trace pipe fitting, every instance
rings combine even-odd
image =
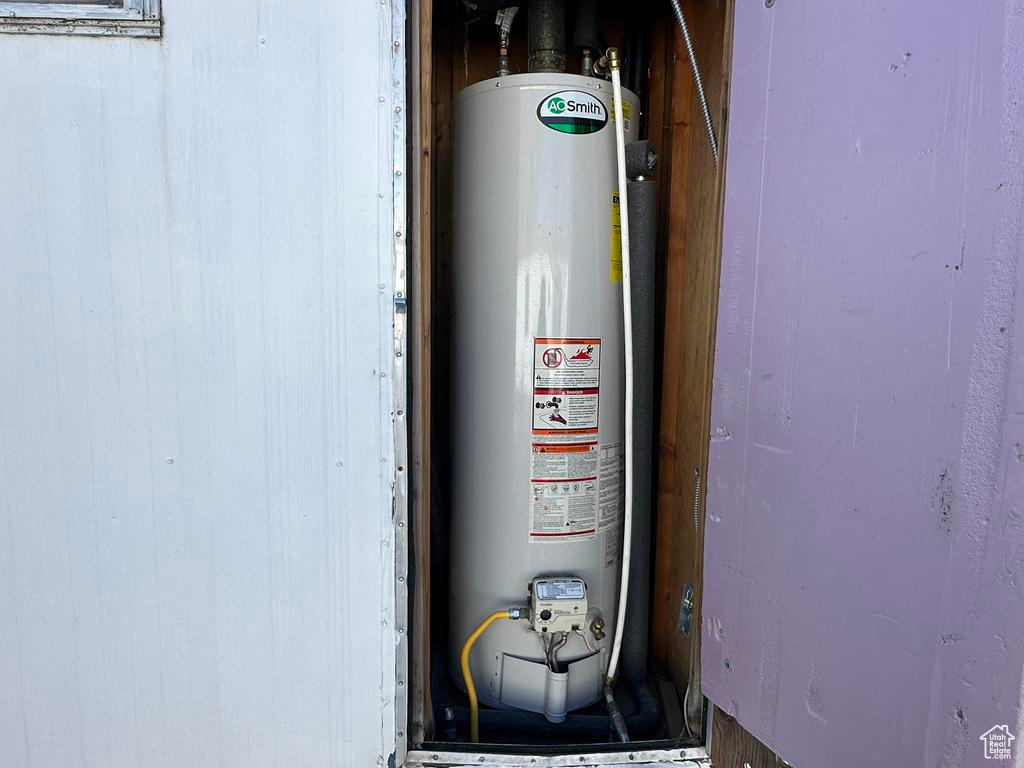
[[[618,706],[613,693],[613,680],[607,678],[603,690],[610,721],[613,729],[621,743],[630,743],[625,720]]]
[[[565,72],[566,58],[566,30],[565,3],[561,0],[530,0],[527,14],[528,36],[528,72]]]
[[[592,76],[594,64],[591,49],[587,47],[581,49],[581,74],[584,76]]]
[[[616,47],[611,47],[606,51],[606,56],[608,64],[608,71],[620,70],[620,61],[618,51]]]

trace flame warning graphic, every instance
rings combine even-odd
[[[574,338],[534,338],[533,405],[533,429],[535,438],[542,441],[548,438],[577,441],[590,440],[597,431],[598,424],[601,339],[596,337],[578,337]]]
[[[588,346],[578,348],[576,352],[569,357],[567,364],[578,366],[589,366],[593,361],[594,345],[586,345]]]

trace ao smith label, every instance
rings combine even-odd
[[[574,134],[587,134],[594,133],[602,129],[608,121],[607,109],[601,100],[585,92],[568,90],[555,93],[544,98],[539,104],[537,110],[538,119],[549,128],[563,133]]]

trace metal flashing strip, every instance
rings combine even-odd
[[[684,768],[711,768],[710,757],[705,746],[681,749],[641,750],[558,755],[522,754],[500,754],[414,750],[407,754],[405,765],[412,768],[518,768],[523,765],[532,768],[581,768],[609,766],[648,766]]]
[[[394,698],[395,738],[394,765],[404,764],[407,743],[409,644],[408,551],[408,457],[407,410],[408,381],[407,358],[407,192],[408,176],[406,172],[407,161],[406,24],[406,4],[400,0],[391,0],[389,47],[391,52],[390,93],[392,126],[391,167],[393,215],[392,239],[394,256],[392,282],[393,349],[392,354],[392,411],[394,455],[392,511],[394,546],[394,663],[395,683]]]

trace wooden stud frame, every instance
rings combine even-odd
[[[689,728],[711,742],[710,757],[719,768],[776,766],[777,758],[721,711],[707,712],[700,690],[700,604],[703,544],[703,487],[697,497],[697,523],[694,527],[695,467],[705,476],[709,445],[711,384],[722,241],[728,94],[734,0],[704,0],[684,4],[698,52],[721,149],[720,170],[712,161],[686,52],[667,5],[653,26],[647,133],[659,147],[658,304],[661,394],[655,417],[659,427],[651,639],[653,666],[670,675],[684,701],[684,712]],[[418,76],[414,74],[412,146],[413,193],[410,318],[412,389],[411,443],[414,588],[412,653],[410,744],[419,745],[429,734],[430,503],[432,426],[444,421],[447,405],[432,403],[431,392],[443,391],[450,262],[452,99],[463,87],[494,75],[495,53],[483,21],[474,28],[463,25],[446,4],[420,3],[414,39],[418,34]],[[603,765],[641,759],[619,752],[552,757],[474,753],[436,753],[414,749],[408,754],[411,765]],[[643,762],[671,765],[707,765],[708,751],[701,749],[644,751]],[[687,583],[695,587],[692,631],[683,634],[678,625],[679,606]],[[513,72],[525,70],[524,34],[516,35],[511,53]]]

